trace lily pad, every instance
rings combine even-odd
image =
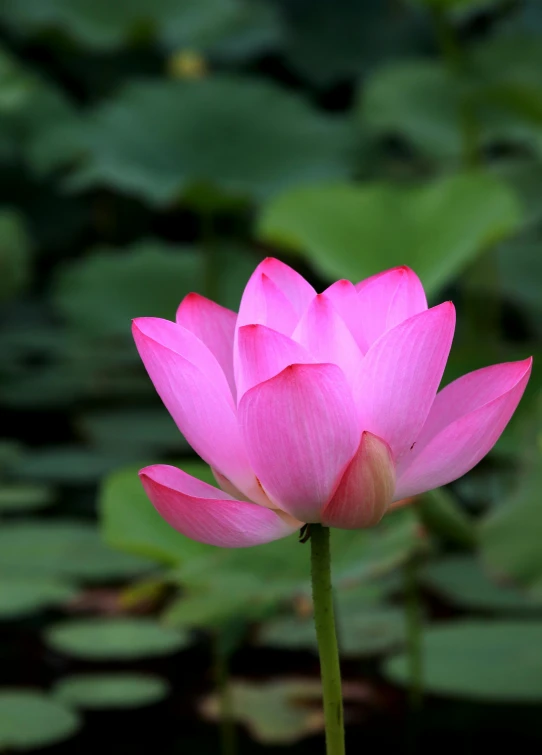
[[[337,611],[337,626],[341,656],[356,657],[379,655],[399,648],[405,644],[405,623],[404,610],[387,607],[366,606],[361,603],[355,611],[345,612]],[[318,650],[313,618],[289,617],[276,620],[265,624],[259,636],[259,644],[289,649],[303,649]]]
[[[92,618],[88,619],[67,621],[51,626],[45,633],[45,640],[50,647],[65,655],[83,659],[99,661],[128,660],[173,654],[189,644],[188,636],[180,631],[165,627],[150,619],[138,618],[116,618],[110,619]]]
[[[86,581],[108,581],[122,579],[147,573],[154,568],[154,564],[148,560],[109,549],[102,541],[96,528],[89,524],[66,521],[37,520],[30,522],[21,522],[5,523],[0,530],[0,571],[10,575],[34,577],[57,577]]]
[[[61,606],[75,596],[77,592],[75,588],[59,580],[36,578],[27,578],[2,575],[0,579],[0,620],[10,620],[35,613],[46,608]]]
[[[316,112],[301,98],[268,82],[221,76],[183,81],[130,83],[114,100],[99,107],[90,117],[87,143],[88,162],[72,180],[74,187],[107,186],[138,196],[155,205],[169,205],[193,184],[206,183],[237,195],[262,198],[296,184],[347,176],[350,170],[351,133],[344,120]]]
[[[322,274],[332,279],[343,277],[357,281],[387,268],[402,265],[409,265],[419,274],[427,291],[432,293],[451,281],[481,252],[515,231],[520,223],[521,213],[518,201],[510,189],[494,176],[476,173],[436,179],[421,186],[400,186],[386,183],[356,184],[332,184],[293,189],[271,200],[264,209],[259,222],[259,233],[263,239],[302,254],[319,269]]]
[[[11,484],[0,486],[0,513],[17,513],[45,508],[53,503],[53,495],[52,491],[49,487],[41,485],[23,484]]]
[[[445,696],[506,703],[539,703],[542,699],[542,624],[534,621],[525,622],[509,621],[494,622],[486,621],[463,621],[431,628],[424,633],[424,686],[431,693]],[[409,683],[409,667],[407,655],[400,655],[387,661],[385,668],[386,673],[392,680],[404,685]]]
[[[0,688],[0,750],[28,751],[58,743],[71,737],[81,727],[77,714],[61,703],[36,690]]]
[[[471,556],[452,556],[430,565],[423,573],[423,581],[438,593],[455,605],[475,610],[484,610],[502,613],[509,613],[527,611],[542,611],[542,603],[538,603],[524,593],[510,585],[502,584],[492,580],[482,569],[480,564]]]
[[[89,334],[128,334],[130,321],[137,316],[152,316],[174,319],[175,312],[182,298],[191,291],[202,291],[204,284],[203,259],[198,251],[147,239],[124,249],[106,247],[94,249],[85,257],[59,269],[53,292],[53,296],[57,309],[71,325]]]
[[[166,697],[169,692],[169,686],[167,682],[159,677],[137,673],[121,673],[115,674],[94,673],[74,675],[62,678],[55,686],[53,693],[56,698],[74,707],[87,709],[122,708],[137,708],[156,703]]]

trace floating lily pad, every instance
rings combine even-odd
[[[506,703],[539,703],[542,699],[542,623],[532,621],[526,622],[515,622],[466,621],[433,627],[424,633],[424,687],[431,693],[440,695]],[[404,685],[409,684],[409,665],[406,655],[400,655],[387,661],[385,668],[387,675],[393,680]]]
[[[58,580],[38,578],[28,578],[0,575],[0,620],[12,619],[31,614],[50,607],[61,606],[74,597],[77,591],[72,586]]]
[[[16,513],[45,508],[53,502],[53,495],[52,491],[49,487],[41,485],[23,484],[10,484],[0,486],[0,512],[11,513]]]
[[[23,454],[12,472],[22,479],[46,483],[55,483],[69,485],[85,484],[94,482],[124,461],[129,461],[129,456],[126,450],[117,448],[115,454],[109,452],[74,446],[58,446],[28,451]]]
[[[48,645],[63,654],[87,660],[125,660],[173,654],[189,644],[188,636],[180,631],[165,627],[150,619],[120,618],[108,619],[92,618],[81,620],[70,620],[52,626],[45,632],[45,639]]]
[[[527,595],[512,586],[492,581],[475,559],[469,556],[455,556],[444,559],[429,566],[423,573],[423,581],[455,605],[473,609],[493,611],[502,613],[528,611],[542,611],[542,602],[538,603]]]
[[[104,545],[96,528],[89,524],[71,522],[67,521],[35,520],[31,522],[6,523],[0,529],[0,570],[8,574],[20,576],[56,576],[87,581],[104,581],[121,579],[146,573],[155,566],[152,562],[127,554],[117,552]]]
[[[0,749],[8,751],[29,751],[55,744],[71,737],[79,729],[80,723],[78,715],[61,703],[36,690],[29,690],[0,688]]]
[[[53,691],[56,698],[77,708],[90,709],[117,708],[137,708],[156,703],[166,697],[169,692],[169,686],[167,682],[159,677],[136,673],[126,673],[112,674],[94,673],[92,674],[79,674],[63,678],[58,682]]]

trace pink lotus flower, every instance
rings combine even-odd
[[[142,360],[162,400],[188,442],[212,468],[221,490],[168,465],[148,466],[139,473],[153,506],[171,526],[195,540],[225,547],[251,546],[284,537],[309,521],[346,529],[369,527],[377,523],[393,503],[445,484],[465,474],[489,452],[508,423],[523,393],[531,371],[531,360],[495,365],[467,374],[437,393],[453,339],[456,313],[450,301],[429,309],[421,283],[411,270],[402,266],[374,276],[355,285],[342,279],[318,295],[307,281],[286,265],[273,258],[262,261],[247,284],[238,315],[197,294],[188,294],[178,309],[176,323],[155,318],[139,318],[133,322],[134,338]]]

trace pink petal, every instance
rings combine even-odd
[[[239,328],[239,365],[237,381],[237,388],[239,400],[246,391],[258,384],[275,376],[286,367],[295,363],[311,364],[315,361],[303,347],[290,338],[263,325],[248,325]]]
[[[133,334],[139,353],[156,390],[184,436],[197,453],[208,463],[230,479],[235,485],[246,493],[254,487],[255,482],[240,434],[231,392],[223,372],[215,358],[208,349],[193,333],[171,322],[154,318],[139,318],[133,322]]]
[[[172,527],[191,539],[210,545],[235,548],[261,544],[287,536],[300,527],[300,523],[256,504],[235,500],[225,493],[173,467],[165,465],[154,465],[142,469],[139,474],[147,494],[158,512]]]
[[[356,285],[360,301],[359,308],[359,316],[364,328],[364,335],[369,347],[379,337],[388,330],[414,315],[427,310],[427,300],[421,283],[417,275],[409,267],[398,267],[372,277]]]
[[[532,359],[523,361],[496,365],[470,373],[455,381],[442,390],[436,398],[427,420],[411,452],[403,458],[399,469],[396,498],[404,498],[441,486],[462,476],[471,469],[489,452],[500,436],[518,405],[530,376]]]
[[[356,529],[374,526],[379,522],[392,501],[395,487],[395,469],[389,448],[385,442],[368,432],[363,432],[358,450],[346,470],[335,493],[322,512],[322,523],[327,526],[345,529]]]
[[[321,295],[330,301],[349,329],[362,353],[366,352],[368,348],[368,344],[366,340],[364,325],[361,318],[360,299],[354,285],[349,281],[343,279],[335,282],[326,289]]]
[[[235,395],[235,384],[233,370],[233,352],[234,334],[237,317],[236,313],[196,293],[191,293],[186,296],[177,310],[176,321],[178,325],[182,326],[196,335],[209,349],[220,365],[227,379],[233,394]]]
[[[314,297],[298,324],[293,334],[292,338],[301,344],[312,356],[316,362],[336,364],[341,368],[351,386],[358,380],[360,368],[363,356],[350,331],[330,300],[323,293]]]
[[[284,263],[275,258],[268,257],[258,266],[262,273],[272,280],[289,301],[298,317],[302,314],[316,293],[314,289],[300,274]]]
[[[321,508],[329,499],[345,468],[357,449],[360,437],[354,403],[345,378],[340,369],[334,365],[292,365],[273,378],[249,390],[240,401],[238,412],[239,420],[252,468],[271,500],[301,521],[319,521]]]
[[[241,300],[237,323],[237,328],[250,324],[263,324],[287,335],[291,334],[299,318],[293,306],[274,281],[262,272],[259,266],[251,277],[245,289]]]
[[[455,310],[451,303],[447,302],[410,318],[383,335],[373,344],[365,356],[355,397],[360,408],[362,427],[388,442],[396,463],[416,440],[428,416],[446,364],[453,337],[455,322]]]

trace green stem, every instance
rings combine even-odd
[[[330,562],[329,529],[317,524],[311,524],[310,534],[311,550],[311,569],[315,624],[319,651],[324,708],[327,755],[345,755],[344,729],[344,718],[342,698],[341,676],[334,615]]]
[[[417,558],[414,554],[404,565],[406,623],[407,637],[407,647],[409,670],[409,702],[412,712],[419,712],[423,703],[424,686],[423,673],[423,648],[422,644],[423,634],[418,578],[418,567]]]
[[[222,631],[219,628],[214,634],[213,640],[215,675],[215,682],[219,697],[220,711],[220,739],[221,745],[220,749],[221,755],[236,755],[236,745],[235,726],[233,718],[233,703],[231,693],[231,687],[229,678],[228,655],[225,649],[222,635]]]
[[[204,287],[206,297],[214,301],[218,298],[219,290],[217,273],[218,269],[218,263],[216,251],[216,238],[213,211],[207,208],[203,208],[200,212],[200,241],[203,257],[204,279]]]

